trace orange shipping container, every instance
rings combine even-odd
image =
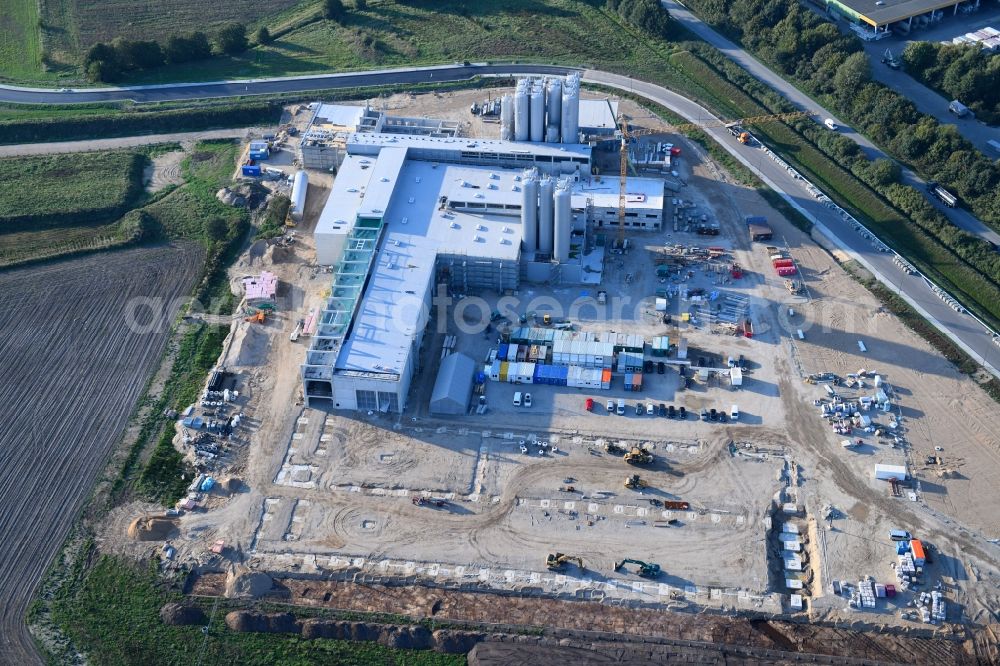
[[[925,562],[925,552],[921,542],[914,538],[910,543],[914,561],[916,564],[921,565]]]
[[[602,382],[612,382],[612,373],[610,369],[606,369],[602,371]]]

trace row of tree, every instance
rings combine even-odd
[[[720,28],[787,78],[817,97],[829,101],[836,111],[895,158],[912,166],[925,179],[938,181],[958,195],[984,221],[1000,227],[1000,168],[962,137],[953,125],[939,123],[932,117],[920,113],[908,99],[872,79],[870,65],[857,37],[843,35],[831,24],[793,0],[689,0],[690,4],[702,18]]]
[[[112,82],[118,80],[126,73],[141,70],[147,70],[167,64],[176,64],[206,59],[216,54],[234,55],[245,51],[250,44],[244,24],[231,23],[222,27],[211,41],[204,32],[195,32],[170,36],[164,44],[151,40],[131,40],[118,38],[110,42],[100,42],[93,45],[84,56],[84,68],[88,79],[95,82]],[[256,43],[264,44],[270,42],[270,35],[265,26],[256,32]]]
[[[606,5],[610,10],[616,12],[626,21],[652,35],[667,38],[673,37],[675,26],[667,10],[656,0],[607,0]]]
[[[933,88],[943,91],[952,99],[958,99],[974,111],[979,119],[991,124],[1000,124],[1000,62],[1000,57],[988,54],[978,47],[971,45],[948,45],[926,42],[910,42],[904,50],[902,57],[908,73]]]

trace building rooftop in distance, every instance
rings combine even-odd
[[[331,189],[327,203],[323,208],[316,226],[315,233],[347,232],[354,224],[373,172],[371,168],[376,162],[375,157],[346,155]],[[362,169],[362,165],[369,168]]]
[[[662,210],[664,205],[664,180],[656,178],[629,177],[627,181],[626,200],[629,209],[642,208],[657,209]],[[573,186],[574,207],[577,207],[577,197],[590,198],[594,206],[602,208],[617,208],[619,203],[620,187],[618,178],[602,178],[600,182],[594,179],[582,179]]]
[[[387,210],[392,199],[407,155],[407,149],[400,147],[388,147],[381,150],[375,163],[370,168],[371,174],[357,213],[362,217],[374,217],[381,218]],[[363,162],[359,168],[365,169]]]
[[[606,99],[581,99],[579,110],[579,125],[582,130],[601,130],[614,131],[617,127],[618,107],[618,101]]]
[[[828,0],[828,4],[833,5],[860,20],[873,26],[886,26],[892,23],[930,12],[934,10],[952,7],[960,3],[960,0]]]
[[[334,104],[320,104],[316,112],[312,122],[313,127],[325,129],[332,131],[337,130],[354,131],[361,123],[366,111],[365,107]]]
[[[346,139],[348,151],[352,154],[375,152],[381,147],[392,146],[406,147],[411,149],[410,157],[416,159],[434,159],[430,157],[425,157],[418,151],[422,148],[432,148],[438,150],[453,150],[459,152],[521,154],[528,156],[533,155],[554,158],[578,158],[589,164],[592,149],[585,144],[523,143],[492,139],[393,134],[381,133],[352,133]]]

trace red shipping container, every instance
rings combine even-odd
[[[794,267],[780,267],[776,270],[778,275],[784,277],[795,275],[797,271]]]
[[[886,597],[889,598],[894,597],[896,593],[895,586],[892,584],[885,584]]]
[[[774,267],[794,266],[794,262],[790,259],[779,259],[773,261]]]

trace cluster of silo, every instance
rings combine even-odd
[[[522,207],[521,214],[524,250],[549,255],[556,261],[565,262],[569,260],[570,241],[572,230],[573,216],[571,200],[572,194],[572,179],[562,178],[557,181],[547,176],[540,177],[536,169],[527,170],[522,179]]]
[[[558,143],[577,143],[579,139],[579,118],[580,78],[578,74],[570,74],[565,79],[557,78],[536,79],[530,78],[518,80],[513,96],[507,95],[501,100],[501,138],[505,140]]]

